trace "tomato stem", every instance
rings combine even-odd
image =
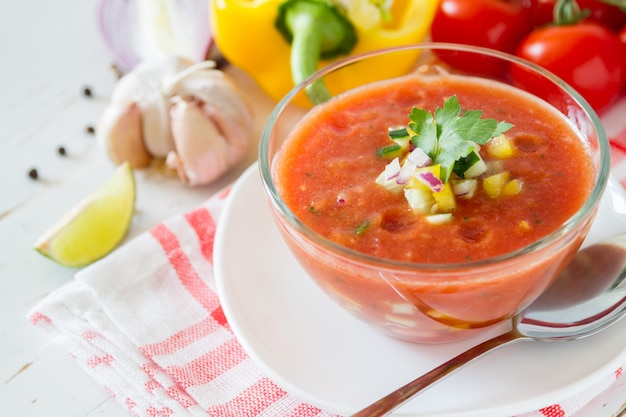
[[[576,0],[557,0],[553,10],[553,24],[558,26],[571,25],[578,23],[584,19],[589,13],[588,9],[581,10]]]

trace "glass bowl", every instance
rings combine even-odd
[[[411,342],[434,343],[451,342],[466,339],[517,314],[545,291],[580,247],[592,223],[608,179],[609,161],[608,140],[598,117],[580,95],[560,79],[539,67],[513,56],[482,48],[451,44],[425,43],[375,51],[350,57],[322,69],[289,92],[275,107],[263,130],[259,152],[259,167],[269,205],[282,236],[296,259],[323,291],[344,309],[389,336]],[[461,77],[472,82],[474,90],[454,85],[444,93],[457,95],[461,106],[477,88],[486,91],[480,98],[503,107],[493,111],[487,106],[484,113],[519,118],[517,123],[535,123],[548,113],[555,117],[546,120],[549,130],[567,127],[579,140],[588,169],[567,179],[589,191],[568,210],[567,193],[555,192],[543,201],[550,213],[565,213],[559,221],[541,236],[525,242],[516,228],[501,229],[502,220],[495,210],[484,209],[479,242],[483,235],[495,238],[493,255],[476,256],[488,252],[481,246],[472,246],[473,232],[461,233],[462,225],[455,226],[463,241],[430,240],[429,253],[436,255],[430,260],[413,260],[390,256],[403,238],[380,239],[366,248],[349,245],[370,229],[356,227],[354,237],[337,239],[335,231],[321,233],[315,230],[307,217],[316,215],[318,196],[313,197],[309,210],[287,204],[283,192],[290,176],[301,174],[300,162],[293,162],[283,145],[294,131],[321,132],[323,119],[310,120],[325,112],[327,120],[342,114],[338,107],[329,113],[326,107],[372,85],[403,86],[411,85],[411,100],[433,94],[410,84],[416,78],[437,84]],[[345,148],[352,148],[349,141],[365,141],[347,126],[368,124],[382,113],[377,106],[381,101],[390,107],[398,106],[400,115],[408,121],[409,99],[397,93],[394,99],[378,97],[373,102],[359,97],[360,107],[350,120],[331,121],[345,132]],[[350,163],[351,159],[362,159],[362,154],[347,157],[342,164],[328,161],[342,151],[322,147],[310,153],[322,170],[344,181],[362,176]],[[348,193],[359,188],[360,184],[341,184],[337,190],[328,177],[331,203],[336,206],[328,218],[350,217],[357,202],[343,200],[341,189]],[[444,65],[445,55],[461,55],[480,70],[482,61],[489,70],[469,73]],[[329,90],[331,98],[321,104],[311,105],[307,98],[307,91],[321,87]],[[556,181],[560,173],[555,170],[532,183],[524,183],[516,201],[524,202],[524,187],[538,187],[540,183]],[[507,104],[504,93],[512,89],[531,105]],[[391,70],[383,75],[367,70],[383,60],[389,63]],[[381,161],[377,169],[362,173],[372,184],[387,161]],[[530,217],[515,226],[532,229],[545,226]],[[377,191],[361,197],[359,201],[382,200]],[[406,62],[406,55],[413,58],[414,65],[395,68],[393,62]],[[427,231],[417,233],[418,238],[425,241],[434,228],[446,226],[436,224]],[[528,169],[533,170],[550,161],[535,158]],[[537,104],[540,115],[523,113]],[[494,62],[507,70],[493,75]],[[382,223],[393,225],[394,220],[384,213]],[[448,259],[446,253],[457,251],[463,254]],[[403,118],[394,117],[389,123],[390,128]],[[303,179],[300,187],[306,193],[309,186]],[[519,140],[522,148],[533,141]],[[384,232],[394,233],[395,225]],[[308,137],[304,147],[314,142]],[[538,153],[537,149],[522,151]]]

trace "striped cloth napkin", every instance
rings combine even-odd
[[[133,416],[292,417],[334,416],[328,412],[305,403],[282,389],[262,373],[238,343],[225,318],[215,289],[212,262],[213,246],[217,223],[228,192],[228,188],[192,211],[172,218],[130,241],[107,257],[77,273],[74,280],[49,295],[29,313],[29,320],[47,334]],[[613,154],[612,171],[622,185],[626,186],[626,122],[620,115],[626,114],[626,98],[602,119],[611,138]],[[617,380],[623,371],[620,367],[588,390],[560,404],[556,404],[516,417],[570,417]]]

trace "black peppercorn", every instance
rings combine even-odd
[[[35,168],[33,168],[29,170],[28,175],[30,178],[34,180],[38,179],[39,175],[37,169]]]
[[[58,154],[62,156],[65,156],[67,152],[66,151],[65,147],[61,146],[60,145],[57,149]]]
[[[93,126],[87,126],[86,128],[86,132],[89,134],[94,134],[95,132],[95,130]]]
[[[91,97],[92,95],[92,91],[89,87],[85,87],[84,89],[83,87],[83,95],[87,97]]]

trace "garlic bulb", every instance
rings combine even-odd
[[[253,119],[251,107],[237,87],[225,73],[214,68],[214,64],[211,60],[194,64],[182,58],[174,57],[163,60],[143,62],[119,80],[110,103],[100,119],[97,130],[98,139],[114,162],[118,164],[126,160],[135,168],[146,168],[155,159],[165,159],[167,167],[176,172],[183,183],[191,185],[200,185],[212,182],[243,158],[250,142],[253,126]]]

